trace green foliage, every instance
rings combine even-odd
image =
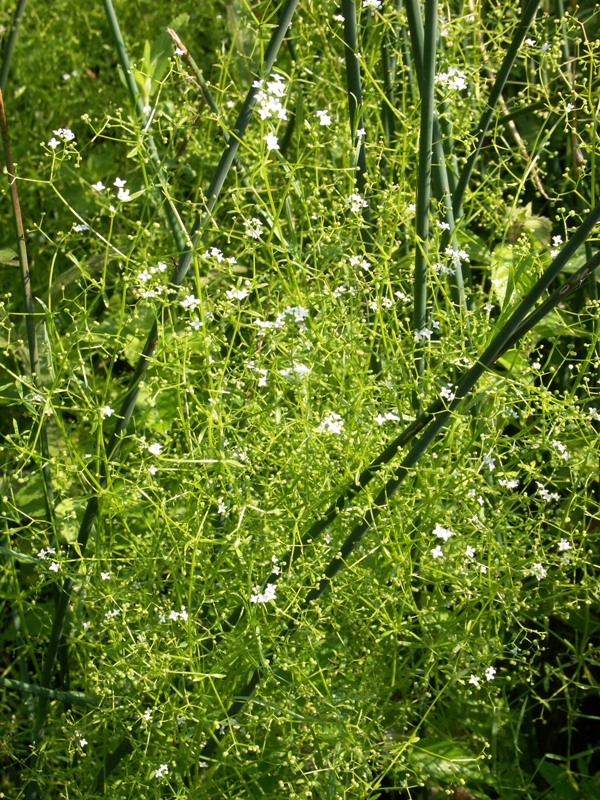
[[[0,364],[2,524],[0,715],[4,723],[0,791],[7,797],[381,798],[470,797],[568,800],[598,794],[598,580],[600,376],[597,281],[589,278],[506,348],[463,398],[456,387],[505,325],[519,317],[529,293],[597,205],[598,10],[586,4],[568,13],[542,5],[517,54],[456,218],[448,201],[474,148],[493,82],[517,31],[522,6],[440,3],[433,92],[437,117],[422,121],[418,33],[400,3],[356,3],[357,27],[343,25],[336,2],[301,1],[270,76],[262,67],[284,3],[114,3],[134,81],[128,86],[102,4],[30,2],[19,29],[4,97],[32,276],[39,367],[32,375],[8,181],[0,188]],[[419,150],[419,129],[443,144],[432,156],[431,201],[415,195],[428,179]],[[598,250],[598,228],[563,268],[570,279]],[[255,79],[261,92],[243,137],[235,119]],[[187,271],[173,231],[173,219],[183,237],[199,236]],[[348,85],[344,51],[355,35],[359,46]],[[428,443],[424,437],[447,410],[445,429]],[[240,140],[227,175],[221,154]],[[415,316],[415,260],[420,271],[419,312]],[[194,60],[175,49],[171,26]],[[408,425],[401,449],[385,450]],[[10,27],[12,9],[0,11],[2,26]]]

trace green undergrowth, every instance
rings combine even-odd
[[[85,9],[70,0],[47,5],[30,0],[21,19],[4,97],[31,274],[37,364],[32,364],[8,179],[1,185],[0,448],[2,510],[0,795],[9,798],[477,798],[575,800],[598,792],[598,576],[600,372],[597,282],[592,272],[532,326],[516,331],[467,392],[460,381],[520,313],[538,282],[587,219],[591,232],[548,288],[551,295],[597,253],[598,8],[540,2],[481,142],[480,121],[522,15],[520,3],[417,3],[300,1],[272,71],[262,68],[281,14],[295,3],[96,3]],[[417,48],[411,17],[416,11],[426,26],[437,20],[433,67],[436,117],[430,134],[421,115],[430,47]],[[429,134],[442,143],[446,169],[428,173],[418,141]],[[478,143],[481,147],[462,203],[449,215],[459,179]],[[255,80],[263,80],[246,131],[234,122]],[[15,8],[0,8],[5,56]],[[404,448],[374,461],[410,425]],[[438,419],[446,424],[430,442],[420,439]],[[228,173],[219,159],[240,140]],[[115,47],[117,19],[126,50]]]

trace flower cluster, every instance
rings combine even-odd
[[[275,73],[270,80],[258,80],[254,81],[253,86],[257,90],[255,96],[258,114],[262,120],[272,119],[287,120],[287,111],[281,99],[285,96],[286,89],[283,76]],[[269,131],[263,138],[269,151],[279,149],[278,139],[275,133]]]
[[[447,71],[438,73],[435,77],[435,83],[449,90],[459,91],[467,89],[466,76],[464,72],[454,67],[449,67]]]
[[[55,150],[61,143],[66,144],[75,140],[75,135],[71,129],[67,128],[60,128],[52,131],[54,135],[48,143],[48,146]]]
[[[262,592],[260,586],[254,586],[252,592],[250,599],[250,602],[256,604],[261,603],[266,603],[276,599],[276,585],[272,583],[268,583],[265,588],[264,592]]]
[[[258,320],[254,323],[261,329],[260,333],[264,335],[264,331],[270,329],[281,329],[291,319],[299,325],[301,330],[306,329],[305,320],[310,314],[308,309],[302,306],[289,306],[279,313],[274,321],[262,320]]]
[[[342,416],[334,412],[329,414],[324,418],[316,429],[318,433],[326,433],[341,434],[344,424]]]
[[[360,213],[362,209],[366,208],[368,206],[368,202],[358,193],[353,193],[346,198],[346,203],[350,206],[350,210],[354,213]]]

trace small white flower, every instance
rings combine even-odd
[[[319,120],[320,126],[327,126],[331,125],[332,121],[328,110],[319,110],[315,112],[315,113]]]
[[[435,76],[435,82],[445,88],[449,90],[461,91],[467,88],[466,76],[464,72],[454,67],[449,67],[447,71],[439,73]]]
[[[236,289],[227,290],[226,295],[228,299],[241,301],[245,299],[249,294],[248,290],[244,288]]]
[[[382,0],[363,0],[363,8],[368,9],[380,9],[382,4]]]
[[[326,433],[341,434],[344,424],[342,417],[334,411],[325,417],[316,429],[318,433]]]
[[[114,412],[114,409],[110,406],[109,405],[105,405],[100,408],[100,412],[103,418],[111,417]]]
[[[184,55],[185,51],[181,48],[178,46],[176,47],[175,47],[174,51],[176,55]]]
[[[593,408],[594,407],[589,407],[588,410],[588,414],[591,419],[596,421],[600,421],[600,414],[597,409]]]
[[[267,150],[270,151],[279,150],[278,137],[274,133],[270,132],[270,133],[266,134],[263,138],[267,146]]]
[[[66,142],[74,140],[75,136],[71,129],[67,128],[60,128],[53,131],[54,135],[62,139]]]
[[[222,515],[226,513],[227,511],[227,506],[222,497],[219,497],[217,501],[218,507],[217,512],[218,510],[218,514]]]
[[[255,217],[244,221],[245,231],[245,235],[249,238],[260,239],[262,234],[263,224],[261,220]]]
[[[90,229],[89,225],[88,225],[84,223],[73,224],[73,231],[77,232],[81,232],[86,231]]]
[[[432,555],[435,559],[444,557],[444,554],[442,549],[439,545],[430,550]]]
[[[531,570],[531,575],[536,578],[538,582],[545,578],[547,574],[546,570],[541,563],[535,562]]]
[[[513,489],[518,488],[519,484],[519,479],[507,479],[499,478],[498,481],[498,485],[502,487],[507,488]]]
[[[148,472],[149,472],[151,476],[153,476],[157,474],[159,470],[158,469],[155,465],[153,465],[148,468]]]
[[[264,592],[260,592],[260,586],[253,587],[252,594],[250,598],[250,601],[255,604],[260,603],[266,603],[276,599],[276,584],[268,583],[265,588]]]
[[[87,740],[84,737],[80,737],[78,741],[80,747],[83,748],[88,744]]]
[[[558,450],[561,457],[566,461],[570,459],[570,455],[567,449],[564,444],[557,440],[552,440],[552,445]]]
[[[99,192],[103,191],[106,188],[102,182],[103,181],[98,181],[97,183],[93,184],[92,184],[91,188],[96,191]]]
[[[56,562],[52,562],[49,567],[49,570],[54,572],[56,573],[60,571],[60,564]]]
[[[487,681],[491,681],[494,680],[496,674],[496,670],[495,668],[490,666],[485,671],[485,677]]]
[[[350,206],[350,210],[354,213],[358,213],[364,208],[368,207],[368,202],[360,195],[356,193],[353,193],[346,198],[346,203]]]
[[[472,673],[469,680],[469,684],[476,686],[476,687],[479,686],[480,681],[479,677],[473,674]]]
[[[451,536],[454,535],[452,531],[437,524],[433,530],[432,534],[444,540],[444,541],[448,541]]]
[[[163,448],[163,446],[159,443],[153,443],[147,447],[147,449],[150,454],[158,456],[161,452]]]
[[[117,199],[123,202],[127,202],[131,200],[130,191],[126,189],[120,188],[119,189],[117,195]]]
[[[169,773],[169,769],[167,764],[161,764],[158,769],[155,770],[154,777],[158,779],[168,774]]]
[[[358,128],[356,132],[356,136],[359,140],[360,139],[366,136],[366,129],[364,128]]]
[[[547,490],[542,483],[536,481],[536,486],[537,484],[539,494],[546,503],[555,502],[559,502],[561,498],[558,493],[553,493]]]
[[[52,149],[56,149],[60,143],[60,141],[54,137],[49,140],[48,144]]]
[[[561,539],[558,543],[558,548],[561,552],[570,550],[571,549],[571,545],[567,540],[563,539]]]
[[[483,459],[483,464],[487,466],[490,472],[494,471],[496,467],[495,457],[494,459],[490,454],[487,454]]]
[[[444,399],[450,402],[455,398],[455,393],[451,389],[451,385],[442,388],[440,392],[440,396]]]
[[[465,552],[466,557],[469,558],[474,558],[476,551],[476,549],[471,546],[467,546]]]
[[[118,188],[122,188],[126,185],[126,180],[116,177],[113,185],[117,187]]]
[[[186,308],[194,309],[199,306],[201,301],[197,298],[196,298],[194,294],[189,294],[182,300],[180,302],[181,307]]]
[[[105,571],[101,572],[101,579],[104,581],[110,580],[111,575],[110,574],[109,572],[103,572]]]

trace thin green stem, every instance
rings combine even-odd
[[[358,53],[358,37],[356,7],[355,0],[342,0],[342,11],[344,18],[344,31],[346,78],[347,82],[349,115],[351,135],[356,141],[357,135],[357,130],[364,130],[365,123],[362,111],[362,94],[360,64]],[[355,174],[356,187],[359,195],[367,200],[367,169],[365,139],[366,135],[360,135],[358,139],[356,151]],[[372,218],[370,206],[368,204],[361,209],[365,225],[360,229],[365,249],[368,253],[372,248],[373,241],[372,228]]]
[[[416,210],[416,240],[413,291],[413,328],[416,333],[426,326],[428,313],[427,300],[429,224],[431,197],[431,177],[433,126],[435,107],[434,95],[437,39],[437,23],[438,5],[437,0],[425,0],[425,24],[421,75],[419,80],[421,100]],[[419,375],[423,375],[425,363],[423,351],[419,346],[416,352],[416,368]]]
[[[7,82],[19,28],[27,4],[27,0],[19,0],[13,17],[13,21],[9,32],[6,41],[2,54],[2,66],[0,72],[0,89],[3,93],[6,89]]]

